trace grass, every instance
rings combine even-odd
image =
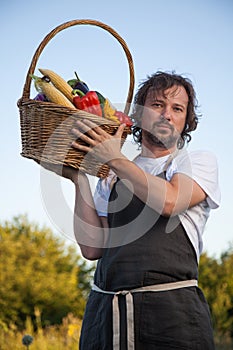
[[[7,329],[0,328],[0,350],[8,350],[12,349],[17,350],[64,350],[64,349],[71,350],[77,350],[79,341],[81,326],[82,321],[71,314],[68,314],[63,320],[62,325],[51,326],[44,328],[38,327],[36,333],[33,329],[33,326],[30,318],[27,319],[26,324],[25,330],[22,332],[18,331],[14,325],[12,325]],[[33,337],[33,341],[29,346],[23,345],[22,340],[25,335],[30,335]]]
[[[10,349],[19,350],[77,350],[79,342],[82,320],[77,318],[72,314],[68,314],[63,320],[62,324],[60,325],[49,326],[45,328],[41,328],[40,317],[37,317],[37,331],[34,331],[31,318],[27,318],[24,331],[18,331],[14,324],[8,328],[0,327],[0,350],[12,350]],[[233,350],[233,343],[230,337],[215,335],[216,350]],[[29,345],[23,345],[22,340],[25,335],[29,335],[33,337],[33,342]]]

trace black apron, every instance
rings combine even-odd
[[[93,282],[102,290],[113,291],[128,290],[146,286],[196,279],[198,278],[198,265],[195,251],[180,221],[178,216],[168,218],[160,215],[144,203],[129,191],[125,185],[119,180],[114,185],[110,195],[108,220],[110,229],[109,242],[109,248],[105,249],[103,256],[98,262]],[[174,349],[193,350],[213,350],[214,348],[212,328],[208,306],[201,290],[197,287],[190,287],[159,292],[134,293],[133,297],[134,313],[135,350],[170,350]],[[112,295],[91,291],[86,307],[82,328],[80,342],[80,350],[113,350],[112,309]],[[124,295],[119,295],[120,323],[120,350],[127,350],[126,304]],[[164,177],[164,173],[157,176]]]

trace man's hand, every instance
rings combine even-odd
[[[81,150],[88,153],[89,152],[96,158],[104,163],[110,164],[113,159],[125,158],[121,152],[121,140],[125,125],[126,124],[121,124],[118,129],[114,136],[110,135],[100,127],[96,124],[88,120],[76,121],[76,127],[72,129],[72,133],[79,139],[85,142],[88,145],[82,145],[77,142],[79,141],[73,141],[71,146],[76,149]]]
[[[51,171],[57,174],[58,175],[70,180],[74,183],[77,184],[81,177],[85,177],[86,175],[82,172],[69,166],[67,166],[60,164],[55,164],[42,161],[40,164],[41,166],[47,170]]]

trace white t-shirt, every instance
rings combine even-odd
[[[210,213],[210,209],[218,208],[220,201],[220,191],[218,181],[218,167],[215,155],[208,151],[196,151],[188,152],[184,149],[179,152],[169,165],[166,171],[166,177],[167,181],[170,181],[174,174],[179,173],[185,174],[193,179],[204,190],[208,197],[204,201],[193,207],[179,214],[180,220],[196,252],[198,260],[203,248],[202,234],[203,235],[205,225]],[[94,200],[97,212],[99,216],[107,216],[108,202],[111,190],[111,183],[116,176],[111,170],[107,179],[101,179],[98,181],[94,195]],[[143,157],[139,155],[132,161],[138,166],[146,172],[156,176],[157,175],[163,172],[164,168],[169,156],[154,158]]]

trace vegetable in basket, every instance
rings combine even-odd
[[[48,101],[47,97],[43,94],[42,93],[38,93],[34,98],[34,100],[38,101],[47,102],[48,102]]]
[[[102,117],[102,110],[98,96],[96,92],[94,91],[88,91],[86,94],[81,91],[82,90],[77,89],[73,90],[74,97],[73,98],[73,103],[76,108],[82,110],[84,110],[89,113]]]
[[[90,92],[88,86],[85,82],[80,79],[76,71],[75,73],[76,78],[72,79],[67,82],[73,89],[73,94],[77,94],[83,98],[81,99],[77,97],[77,99],[73,100],[74,105],[79,109],[84,109],[89,112],[106,118],[114,121],[118,123],[124,123],[128,126],[132,126],[132,122],[128,116],[122,112],[116,110],[111,104],[109,100],[105,98],[102,94],[97,91],[95,91],[99,100],[99,104],[98,105],[94,91],[89,95],[87,96],[87,93]],[[92,107],[91,106],[91,102],[88,97],[92,95],[95,96]],[[86,95],[88,100],[88,107],[86,104],[86,99],[84,97]],[[101,114],[99,107],[97,107],[100,103],[102,110]]]
[[[75,71],[75,73],[76,79],[67,80],[69,81],[67,83],[71,86],[73,90],[77,90],[75,89],[82,91],[85,95],[89,90],[89,88],[87,84],[83,81],[82,82]]]
[[[117,122],[121,124],[126,124],[126,126],[131,127],[133,123],[132,122],[130,118],[124,113],[120,111],[118,111],[112,106],[110,101],[106,98],[104,102],[103,109],[103,116],[108,119],[110,119]]]
[[[116,109],[107,98],[97,91],[90,91],[86,83],[80,80],[76,72],[75,71],[76,79],[72,79],[67,82],[55,72],[47,69],[38,69],[44,76],[41,78],[34,75],[31,75],[35,82],[35,87],[39,94],[34,99],[41,101],[48,101],[67,107],[74,109],[76,108],[87,112],[113,121],[119,124],[125,123],[128,127],[132,126],[132,122],[128,116],[122,112],[116,110]]]
[[[62,92],[61,92],[54,86],[50,83],[50,79],[46,76],[41,78],[34,75],[30,75],[34,81],[35,87],[38,92],[45,95],[47,99],[51,102],[67,107],[74,109],[75,109],[74,105],[64,96]]]
[[[130,118],[124,113],[120,111],[116,111],[115,114],[121,124],[125,124],[127,126],[131,127],[133,124]]]
[[[73,89],[72,88],[61,76],[51,70],[47,69],[42,69],[40,68],[39,70],[43,75],[48,77],[55,88],[57,88],[66,98],[72,102],[73,97],[72,92]]]
[[[115,114],[116,110],[111,104],[111,102],[106,98],[104,102],[103,109],[103,116],[107,119],[113,120],[114,121],[118,123],[119,123],[119,121]]]

